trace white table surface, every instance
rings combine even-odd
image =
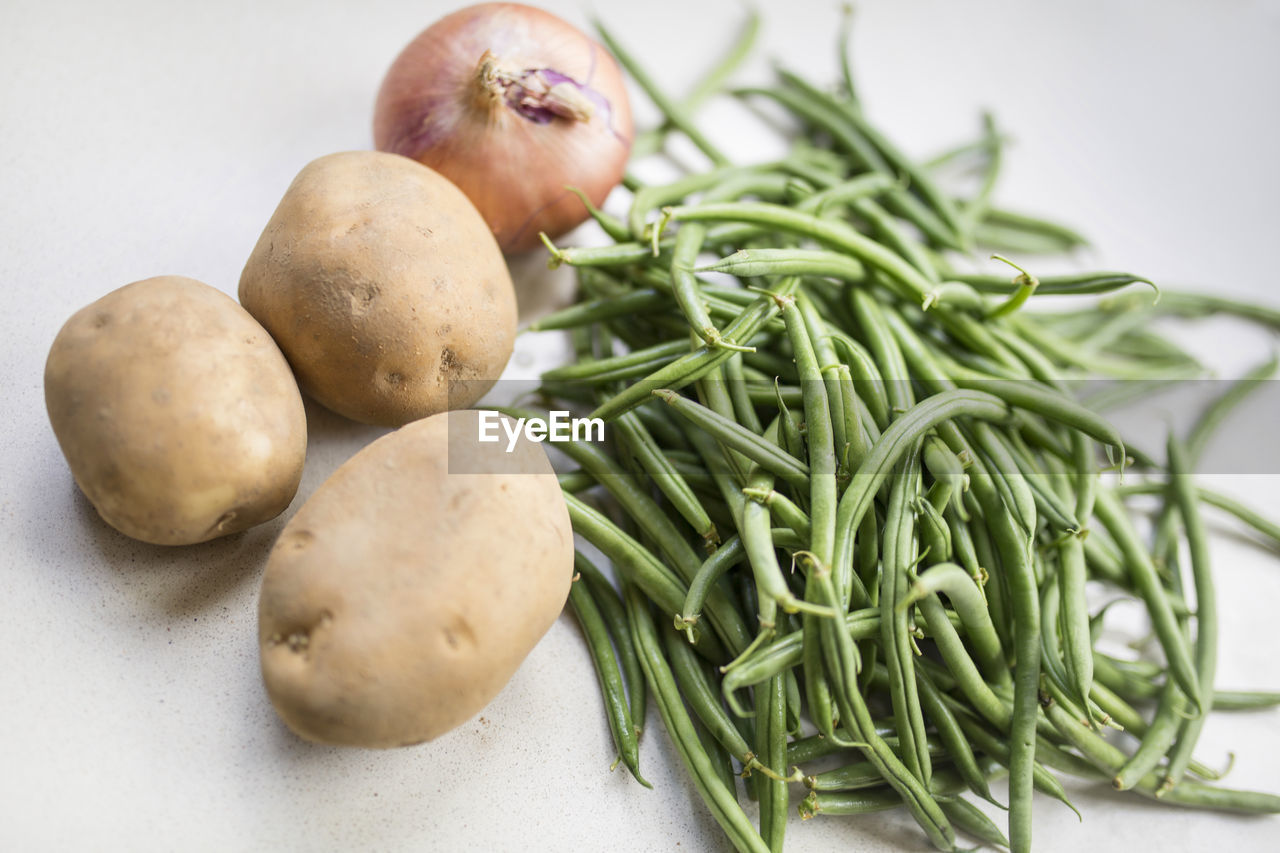
[[[382,753],[302,743],[277,720],[260,685],[255,637],[256,588],[266,555],[283,522],[338,464],[379,433],[309,406],[310,445],[302,488],[286,516],[241,535],[191,548],[158,548],[128,540],[103,524],[74,486],[44,414],[41,372],[52,337],[71,312],[126,282],[164,273],[187,274],[234,294],[241,266],[288,181],[309,159],[337,150],[369,147],[372,101],[384,70],[406,41],[454,5],[430,0],[196,2],[5,0],[0,21],[0,281],[15,302],[0,315],[6,351],[0,372],[0,850],[718,850],[726,847],[652,716],[641,759],[653,792],[608,769],[612,754],[592,672],[578,629],[567,616],[555,625],[504,692],[475,719],[431,744]],[[991,108],[1014,139],[999,200],[1075,223],[1095,240],[1081,266],[1116,267],[1276,303],[1280,181],[1280,3],[1259,0],[1041,3],[867,0],[859,5],[855,59],[868,112],[911,152],[922,155],[976,134],[980,109]],[[1051,800],[1037,799],[1036,842],[1042,850],[1280,850],[1280,818],[1253,820],[1174,810],[1091,786],[1071,786],[1085,823]],[[1221,685],[1280,688],[1276,610],[1280,600],[1280,557],[1224,533],[1213,546],[1223,612]],[[671,89],[677,92],[735,31],[742,7],[734,1],[599,3],[594,8]],[[767,17],[761,53],[826,80],[834,79],[836,2],[759,3]],[[1200,752],[1211,764],[1238,750],[1230,784],[1280,791],[1280,712],[1212,716]],[[790,849],[924,850],[925,842],[904,814],[792,822]],[[1267,343],[1214,326],[1191,339],[1229,373],[1257,360]],[[730,109],[712,107],[705,129],[738,155],[755,154],[753,136]],[[1217,483],[1280,515],[1280,475],[1217,478]],[[558,358],[557,341],[528,336],[519,342],[510,375],[532,375]],[[515,265],[526,312],[548,284],[536,258]],[[546,6],[585,25],[585,4],[549,1]],[[653,116],[637,93],[637,114]]]

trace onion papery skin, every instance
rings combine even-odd
[[[622,73],[613,57],[599,44],[568,23],[545,11],[519,4],[491,3],[468,7],[444,17],[417,36],[394,61],[383,82],[375,105],[374,140],[377,149],[410,157],[443,174],[470,198],[492,229],[504,252],[517,253],[539,245],[539,231],[554,239],[582,223],[589,216],[586,207],[567,187],[578,188],[598,207],[622,178],[633,138],[633,124]],[[538,84],[561,84],[556,90],[586,109],[573,115],[573,104],[563,110],[520,99],[524,80],[538,90]],[[501,85],[483,84],[485,61],[497,70]]]

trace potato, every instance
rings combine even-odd
[[[505,261],[487,224],[459,189],[427,167],[399,155],[362,150],[325,156],[305,166],[286,192],[246,264],[239,285],[240,302],[268,329],[288,358],[304,391],[326,407],[357,421],[395,427],[450,408],[465,408],[479,399],[499,376],[512,353],[517,321],[515,292]]]
[[[229,296],[199,281],[178,276],[160,276],[125,285],[72,315],[56,337],[47,360],[44,378],[46,403],[52,427],[77,484],[105,521],[124,534],[151,544],[188,545],[236,532],[275,517],[289,505],[299,485],[306,449],[306,422],[302,398],[285,358],[265,330]]]
[[[548,459],[540,444],[522,439],[509,454],[504,443],[478,443],[478,412],[467,410],[436,415],[407,425],[373,442],[337,469],[286,525],[267,560],[259,604],[259,637],[262,672],[269,699],[288,726],[305,739],[332,744],[384,748],[429,741],[474,716],[499,692],[564,607],[573,571],[573,538],[566,506]]]

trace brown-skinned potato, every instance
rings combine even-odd
[[[350,419],[393,427],[451,408],[464,408],[477,401],[500,375],[512,352],[517,322],[515,293],[505,261],[486,223],[459,189],[429,168],[399,155],[370,151],[331,153],[306,165],[290,185],[244,267],[239,287],[239,300],[273,336],[289,360],[304,391],[325,406]]]
[[[160,276],[125,285],[72,315],[55,338],[44,370],[45,397],[51,425],[77,484],[107,523],[128,536],[153,544],[186,545],[237,532],[275,517],[287,507],[299,486],[306,449],[306,421],[301,395],[283,355],[264,329],[229,296],[201,282],[178,276]]]
[[[465,410],[439,414],[410,424],[373,442],[337,469],[289,521],[272,550],[264,574],[259,605],[259,637],[262,672],[268,696],[283,721],[305,740],[382,749],[431,740],[475,715],[499,692],[563,609],[573,571],[573,534],[557,480],[542,446],[524,439],[508,454],[505,443],[477,443],[478,413]]]

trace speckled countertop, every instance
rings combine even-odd
[[[260,685],[255,642],[256,592],[265,556],[284,521],[336,466],[379,433],[308,405],[310,446],[302,488],[287,516],[241,535],[191,548],[165,549],[129,541],[105,526],[76,490],[45,417],[40,376],[50,342],[69,313],[117,286],[160,273],[186,274],[234,294],[241,266],[285,186],[304,162],[331,151],[369,147],[372,102],[382,72],[407,40],[454,4],[423,0],[196,2],[7,0],[0,35],[0,284],[14,302],[0,316],[6,355],[0,366],[0,844],[1,850],[718,850],[726,847],[655,723],[642,744],[642,762],[653,792],[608,769],[612,754],[590,664],[574,622],[562,617],[498,699],[476,718],[431,744],[388,752],[326,748],[301,742],[276,719]],[[868,111],[913,153],[926,154],[976,133],[979,110],[991,107],[1014,138],[1000,195],[1005,202],[1078,224],[1096,243],[1081,262],[1278,302],[1274,269],[1280,183],[1280,3],[1083,1],[1072,4],[866,0],[859,4],[856,59]],[[1071,789],[1086,822],[1048,799],[1036,801],[1036,845],[1043,850],[1269,850],[1280,836],[1280,819],[1252,820],[1180,812],[1078,784]],[[1233,687],[1280,688],[1275,608],[1280,601],[1280,559],[1228,534],[1214,539],[1224,617],[1220,682]],[[736,28],[741,6],[736,1],[597,3],[593,6],[673,90],[704,66]],[[1200,753],[1215,764],[1237,749],[1232,784],[1280,790],[1280,712],[1212,717]],[[767,20],[762,52],[824,78],[833,74],[836,2],[760,3]],[[919,850],[925,843],[903,814],[850,821],[819,819],[790,827],[792,849]],[[1215,326],[1198,331],[1189,343],[1231,374],[1264,353],[1268,343]],[[566,285],[535,257],[515,263],[525,315],[562,296]],[[1248,477],[1219,477],[1218,484],[1280,515],[1280,467]],[[556,336],[522,336],[509,376],[531,376],[562,356]],[[724,107],[708,112],[707,132],[748,157],[757,138]],[[587,20],[586,3],[544,3],[579,24]]]

